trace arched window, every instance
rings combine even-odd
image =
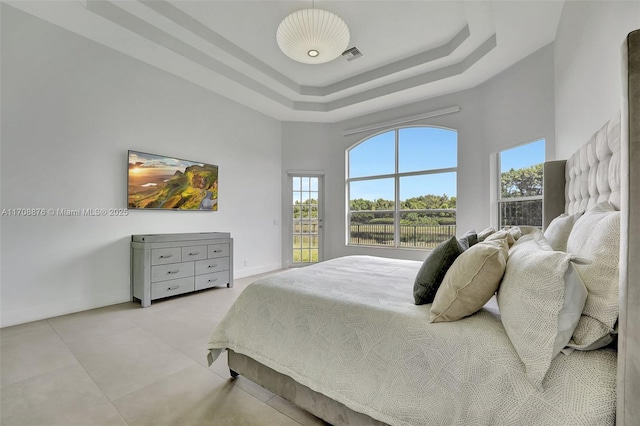
[[[362,141],[347,150],[347,210],[348,214],[347,245],[430,248],[455,235],[456,212],[457,158],[457,131],[433,127],[404,127],[378,134]]]

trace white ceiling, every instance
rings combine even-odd
[[[315,1],[315,7],[326,9],[340,16],[349,26],[351,37],[350,47],[357,46],[365,55],[350,62],[341,57],[325,64],[307,65],[290,60],[276,47],[275,32],[280,22],[291,12],[312,6],[311,0],[288,1],[190,0],[138,0],[116,1],[84,0],[80,1],[6,1],[12,6],[131,56],[283,121],[335,122],[364,114],[469,88],[477,85],[554,40],[563,4],[563,0],[539,1],[399,1],[395,0]]]

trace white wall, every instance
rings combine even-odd
[[[457,224],[461,233],[471,228],[482,229],[490,224],[490,178],[489,165],[492,154],[505,148],[542,138],[547,140],[548,152],[555,151],[553,91],[553,47],[548,45],[476,88],[372,114],[336,124],[324,126],[306,123],[283,123],[283,169],[321,170],[325,172],[325,255],[329,258],[352,254],[366,254],[422,260],[425,256],[425,250],[393,250],[382,248],[349,247],[345,245],[345,149],[379,131],[370,131],[347,136],[342,135],[347,130],[397,120],[457,105],[461,107],[461,112],[411,123],[447,127],[458,131],[458,203]],[[283,222],[286,218],[288,198],[283,196]]]
[[[1,217],[1,326],[6,326],[129,300],[129,243],[131,234],[226,231],[234,237],[236,278],[281,268],[281,228],[272,224],[281,217],[281,123],[136,60],[13,9],[2,4],[2,70],[1,189],[0,208],[126,208],[127,149],[131,149],[217,164],[220,168],[219,212],[132,211],[125,217]]]
[[[565,2],[559,25],[555,42],[555,99],[557,158],[567,158],[607,121],[615,116],[621,109],[621,46],[628,33],[640,27],[640,1],[617,1],[609,0],[596,2],[586,1],[575,2],[571,1]]]

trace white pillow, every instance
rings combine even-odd
[[[580,318],[586,298],[586,288],[572,267],[572,255],[564,252],[548,250],[541,246],[534,234],[528,234],[519,239],[510,250],[504,277],[498,291],[497,299],[503,324],[509,338],[525,367],[527,377],[534,386],[540,388],[553,359],[568,343],[575,327]]]
[[[554,251],[553,247],[550,244],[542,232],[539,228],[534,228],[536,229],[531,230],[528,235],[528,238],[534,239],[542,249],[550,251]]]
[[[619,314],[619,255],[620,233],[620,212],[615,210],[609,203],[600,203],[588,211],[575,222],[567,243],[567,251],[571,253],[591,261],[589,265],[577,265],[577,269],[588,291],[588,295],[582,315],[569,346],[576,349],[589,350],[600,348],[612,341],[611,335]]]
[[[567,241],[575,222],[582,214],[582,212],[571,215],[563,214],[553,219],[547,228],[544,232],[545,237],[554,250],[566,251],[567,247]]]
[[[586,287],[576,269],[574,265],[580,263],[576,261],[570,263],[565,274],[565,292],[562,309],[558,317],[558,334],[554,345],[553,358],[568,344],[581,317],[588,293]]]

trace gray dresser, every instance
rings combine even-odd
[[[208,233],[158,234],[132,235],[131,248],[131,278],[132,300],[139,299],[143,307],[148,307],[153,300],[223,285],[233,287],[233,240],[228,233]]]

